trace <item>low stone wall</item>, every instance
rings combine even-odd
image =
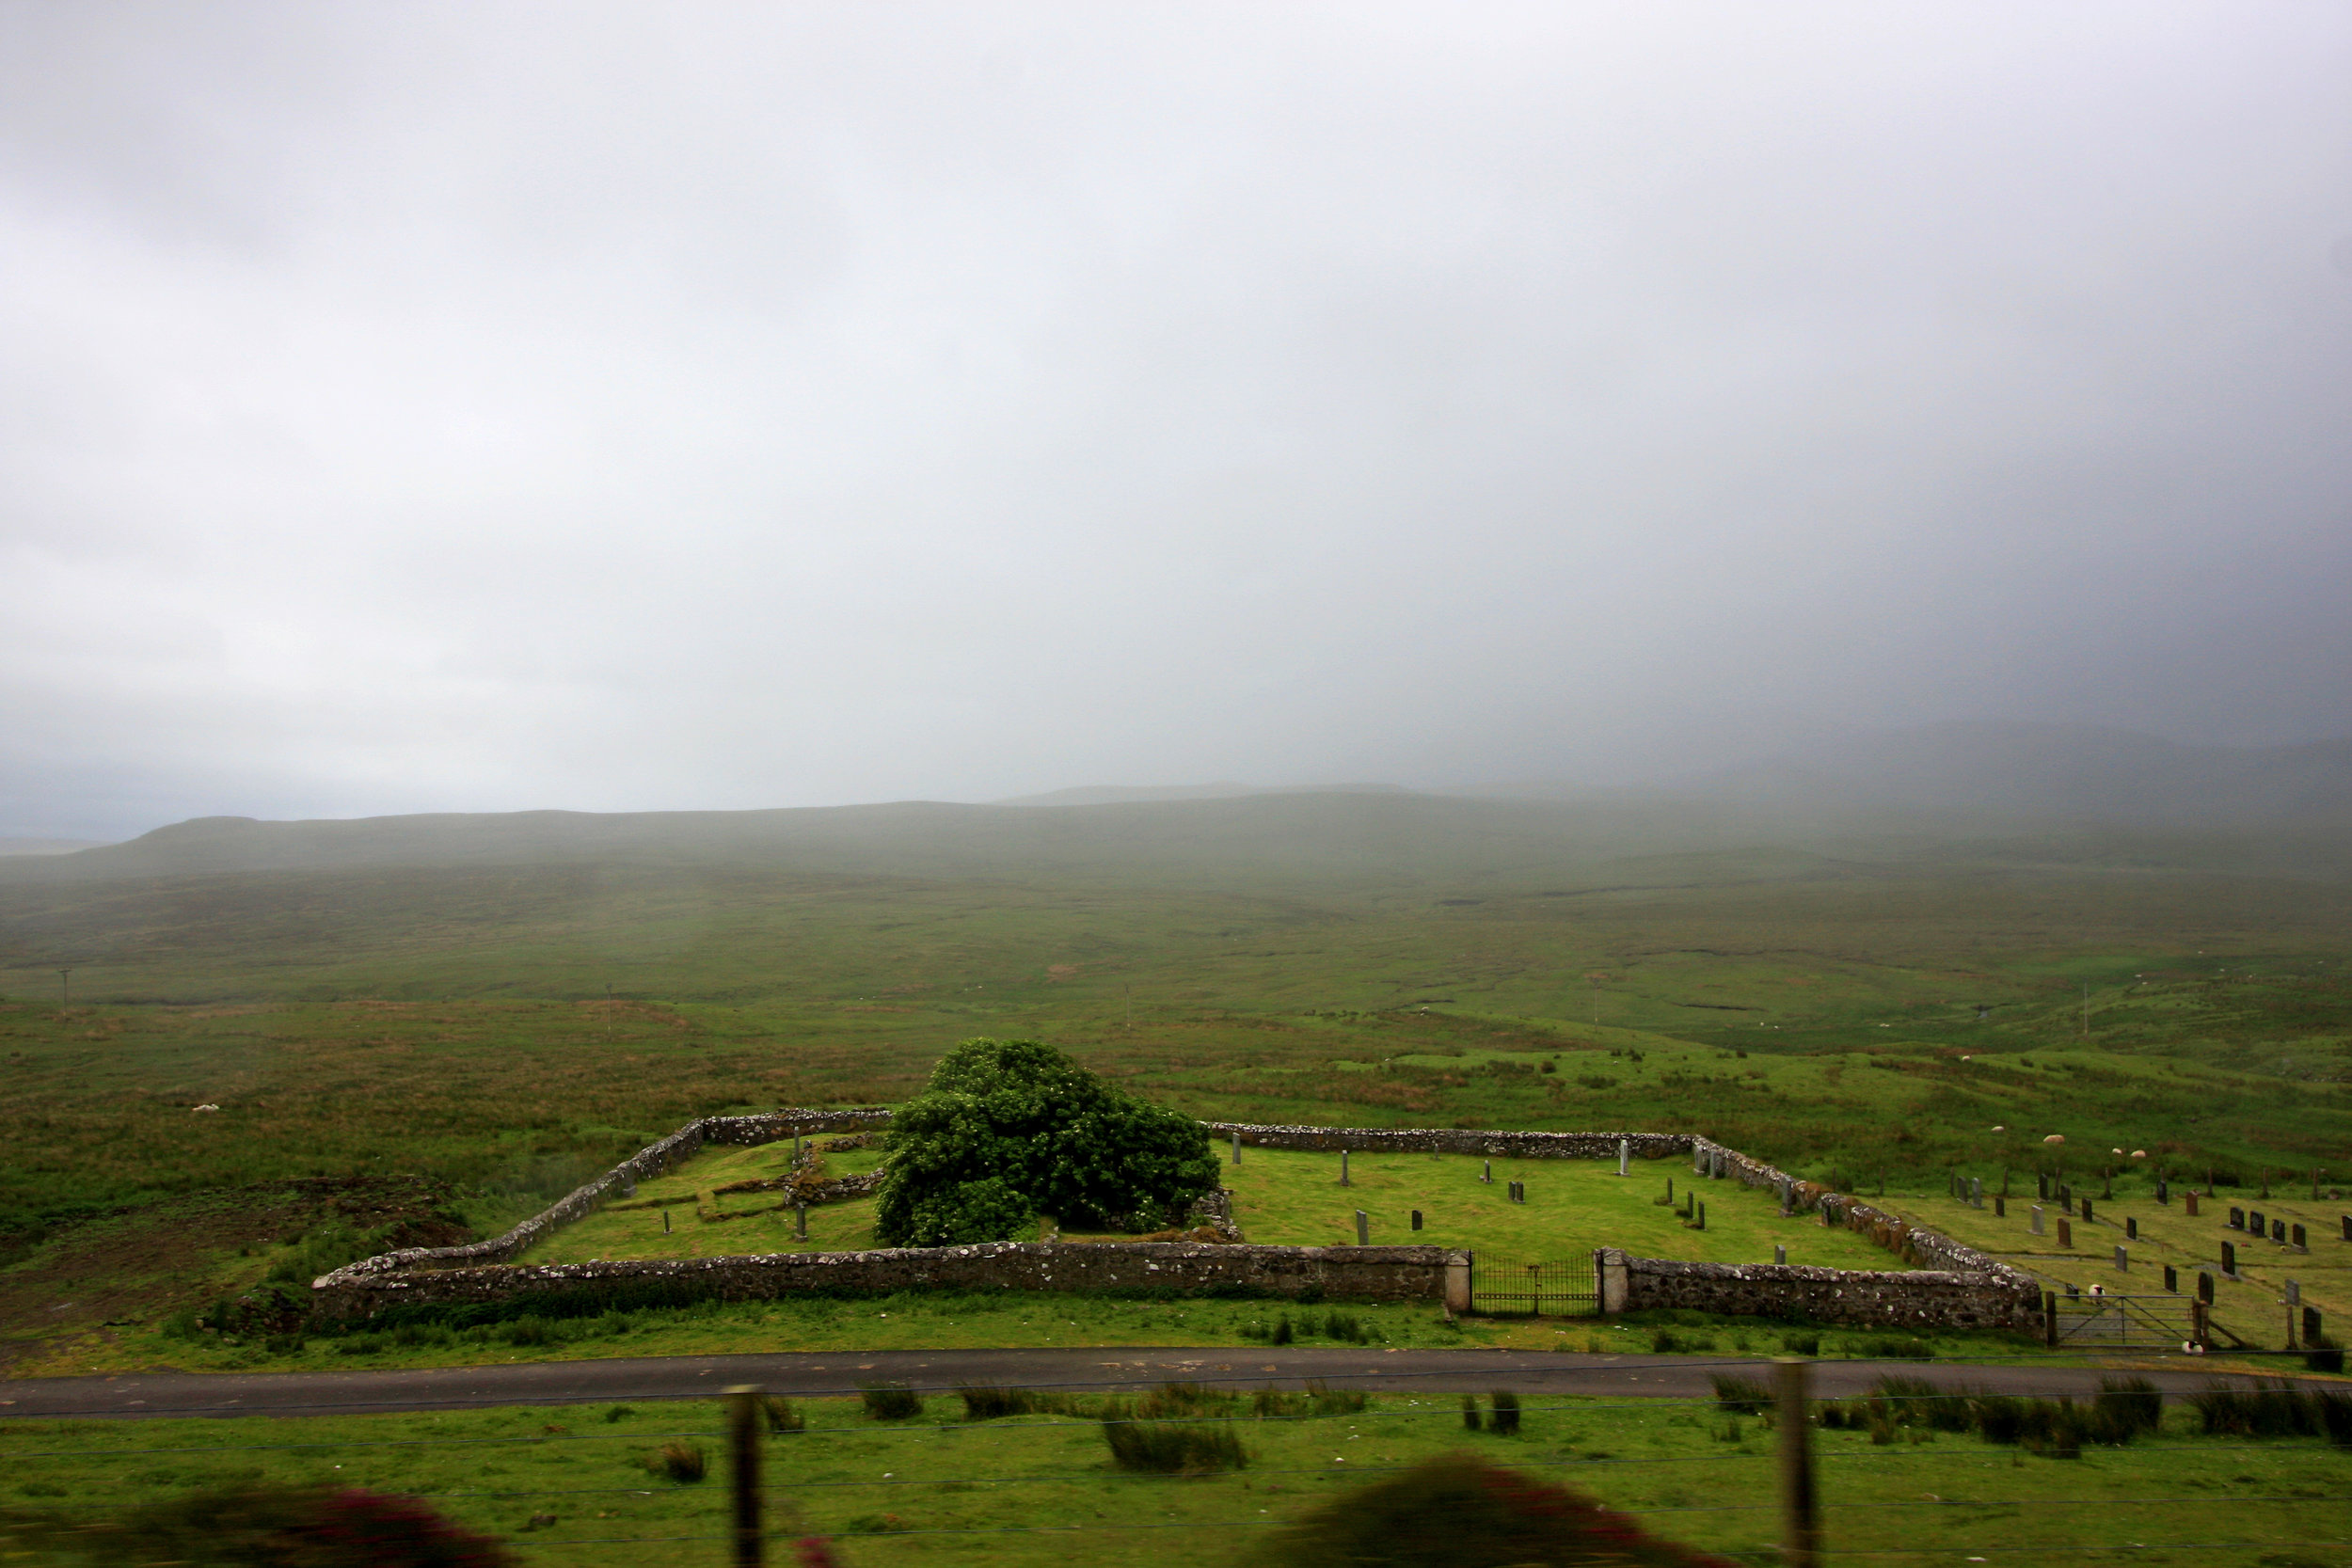
[[[758,1116],[702,1118],[656,1142],[500,1237],[452,1247],[398,1250],[360,1260],[313,1281],[316,1289],[345,1276],[435,1269],[451,1269],[510,1261],[544,1237],[597,1209],[611,1194],[632,1192],[636,1182],[661,1175],[710,1144],[754,1146],[818,1132],[860,1131],[887,1126],[892,1114],[884,1107],[846,1110],[787,1109]]]
[[[1185,1243],[999,1243],[935,1248],[407,1270],[340,1271],[315,1283],[318,1315],[335,1321],[361,1320],[396,1307],[524,1301],[534,1295],[586,1290],[622,1291],[651,1283],[687,1285],[695,1295],[723,1300],[762,1300],[815,1290],[875,1291],[945,1288],[1045,1291],[1169,1291],[1189,1295],[1232,1289],[1292,1299],[1304,1294],[1359,1302],[1429,1302],[1468,1307],[1468,1258],[1437,1246],[1290,1247]]]
[[[2013,1271],[1852,1271],[1789,1265],[1737,1265],[1633,1258],[1615,1248],[1600,1248],[1595,1256],[1604,1314],[1656,1308],[1686,1308],[1714,1313],[1789,1318],[1824,1323],[1918,1330],[1979,1328],[2033,1331],[2042,1323],[2041,1291],[2029,1278]]]
[[[1433,1247],[1309,1248],[1179,1243],[993,1243],[985,1246],[506,1267],[541,1238],[713,1144],[746,1146],[824,1132],[870,1132],[889,1126],[887,1108],[840,1110],[787,1109],[755,1117],[704,1118],[681,1128],[499,1238],[457,1247],[404,1250],[364,1259],[313,1281],[320,1312],[331,1318],[366,1317],[393,1305],[502,1299],[602,1282],[676,1282],[724,1299],[757,1299],[817,1287],[885,1291],[920,1286],[1080,1290],[1164,1286],[1192,1291],[1236,1286],[1289,1296],[1311,1289],[1353,1300],[1444,1300],[1454,1310],[1468,1310],[1470,1258]],[[2031,1328],[2039,1324],[2040,1289],[2031,1276],[1970,1247],[1692,1133],[1566,1132],[1478,1129],[1369,1129],[1208,1122],[1213,1138],[1248,1148],[1462,1154],[1500,1158],[1606,1160],[1687,1157],[1699,1176],[1774,1189],[1785,1213],[1819,1211],[1824,1225],[1844,1225],[1923,1268],[1908,1271],[1841,1271],[1781,1265],[1727,1265],[1636,1259],[1604,1248],[1603,1311],[1668,1307],[1889,1327],[1977,1326]],[[1227,1194],[1198,1204],[1191,1219],[1237,1239]],[[879,1182],[879,1172],[839,1185]],[[1127,1260],[1141,1246],[1149,1260]]]
[[[1621,1144],[1629,1147],[1633,1159],[1655,1159],[1683,1154],[1692,1147],[1692,1133],[1568,1132],[1470,1129],[1355,1129],[1213,1122],[1205,1124],[1217,1141],[1228,1142],[1238,1132],[1243,1147],[1330,1151],[1454,1153],[1499,1158],[1616,1159]]]

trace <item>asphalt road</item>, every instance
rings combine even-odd
[[[1037,1349],[801,1353],[518,1363],[466,1368],[243,1374],[140,1373],[0,1381],[0,1418],[133,1417],[342,1414],[534,1404],[643,1402],[712,1398],[730,1386],[752,1385],[774,1393],[812,1397],[855,1393],[862,1385],[888,1382],[946,1393],[961,1383],[1069,1389],[1145,1386],[1170,1380],[1258,1386],[1321,1379],[1331,1386],[1386,1389],[1691,1399],[1711,1396],[1710,1374],[1732,1370],[1761,1374],[1769,1362],[1724,1357],[1581,1354],[1499,1350],[1233,1349]],[[2025,1395],[2090,1394],[2106,1371],[2095,1366],[1980,1366],[1840,1360],[1814,1363],[1813,1391],[1818,1398],[1857,1395],[1888,1371],[1929,1379],[1943,1386]],[[2213,1374],[2185,1368],[2144,1373],[2169,1393],[2206,1386]]]

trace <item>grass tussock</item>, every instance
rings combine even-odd
[[[919,1418],[925,1410],[922,1396],[901,1384],[865,1385],[861,1389],[863,1407],[867,1416],[875,1420],[895,1421]]]
[[[1103,1429],[1114,1465],[1124,1471],[1165,1474],[1208,1474],[1243,1468],[1248,1461],[1238,1435],[1229,1422],[1190,1420],[1170,1422],[1133,1419],[1104,1421]]]

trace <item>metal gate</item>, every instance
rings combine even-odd
[[[1589,1255],[1573,1260],[1494,1265],[1473,1258],[1471,1275],[1471,1307],[1478,1313],[1572,1317],[1599,1315],[1599,1295],[1594,1261]]]
[[[2055,1342],[2081,1346],[2177,1346],[2194,1337],[2190,1298],[2169,1294],[2132,1296],[2111,1294],[2069,1296],[2061,1294],[2055,1297]]]

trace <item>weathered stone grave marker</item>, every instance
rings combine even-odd
[[[1365,1211],[1355,1211],[1355,1223],[1359,1246],[1369,1245],[1368,1226],[1368,1216]]]
[[[2233,1207],[2229,1211],[2228,1227],[2233,1229],[2243,1230],[2246,1226],[2246,1213],[2241,1208]]]
[[[2216,1298],[2213,1274],[2209,1270],[2200,1267],[2198,1295],[2201,1302],[2207,1306],[2212,1306]]]
[[[2135,1241],[2138,1240],[2137,1224],[2136,1217],[2126,1217],[2125,1224],[2125,1233],[2127,1241]]]
[[[2173,1265],[2168,1264],[2164,1266],[2164,1290],[2169,1293],[2177,1293],[2178,1288],[2177,1269]]]
[[[2307,1235],[2304,1226],[2298,1223],[2291,1227],[2289,1242],[2291,1246],[2297,1252],[2309,1252]]]
[[[1788,1260],[1786,1244],[1776,1244],[1774,1248],[1774,1265],[1786,1265]]]
[[[2235,1276],[2237,1270],[2235,1247],[2234,1243],[2225,1240],[2221,1244],[2221,1271],[2225,1275]]]
[[[2045,1234],[2045,1210],[2041,1204],[2035,1204],[2029,1211],[2031,1235],[2040,1236]]]
[[[1410,1212],[1410,1227],[1412,1231],[1418,1232],[1423,1228],[1423,1215],[1422,1211],[1415,1209]]]
[[[2072,1249],[2071,1223],[2069,1217],[2061,1216],[2058,1221],[2058,1244],[2062,1249]]]
[[[2114,1266],[2118,1272],[2128,1272],[2129,1267],[2127,1250],[2125,1246],[2119,1244],[2113,1248]]]
[[[1630,1143],[1629,1138],[1620,1138],[1618,1145],[1618,1176],[1623,1177],[1629,1175]]]
[[[2185,1212],[2187,1217],[2194,1218],[2199,1216],[2199,1195],[2192,1190],[2184,1195]]]
[[[1347,1148],[1341,1148],[1340,1153],[1340,1173],[1338,1184],[1343,1187],[1351,1185],[1349,1171],[1349,1157]]]

